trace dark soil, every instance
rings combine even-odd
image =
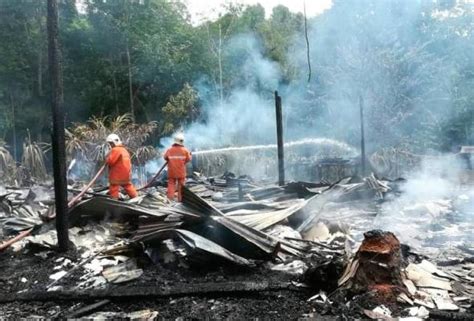
[[[309,315],[316,315],[315,307],[306,301],[314,292],[303,290],[258,291],[243,293],[239,292],[215,293],[205,293],[201,295],[165,297],[139,297],[123,299],[112,299],[110,303],[100,308],[99,311],[129,312],[146,309],[158,311],[161,318],[192,318],[203,319],[207,318],[218,319],[226,318],[239,319],[261,318],[285,320],[297,319]],[[222,267],[209,271],[205,269],[169,267],[153,264],[145,257],[140,257],[139,262],[144,271],[143,275],[138,279],[122,285],[113,285],[114,291],[127,291],[128,287],[151,286],[162,287],[177,284],[184,286],[198,283],[257,282],[283,282],[298,281],[296,278],[284,273],[272,272],[262,267],[251,268],[231,267]],[[16,254],[9,252],[0,254],[0,295],[4,297],[22,291],[43,291],[50,282],[49,275],[55,273],[53,267],[59,264],[54,261],[60,257],[67,257],[77,264],[79,260],[75,253],[61,254],[51,251],[40,254]],[[45,301],[0,303],[0,319],[16,317],[29,317],[38,316],[44,318],[60,317],[64,318],[81,308],[103,299],[92,299],[87,301]],[[84,272],[80,268],[76,273],[66,277],[58,283],[66,290],[72,290]]]
[[[130,312],[147,309],[158,311],[160,317],[170,319],[180,318],[213,319],[222,319],[227,318],[240,320],[244,319],[259,318],[285,320],[294,320],[316,311],[306,302],[307,297],[303,295],[289,291],[267,293],[263,292],[256,295],[247,296],[199,297],[186,297],[158,299],[113,300],[98,311]],[[74,302],[60,302],[48,302],[8,303],[0,306],[0,318],[25,317],[40,316],[45,318],[58,317],[66,317],[78,309],[98,301]]]

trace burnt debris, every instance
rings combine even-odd
[[[340,315],[377,318],[410,315],[422,318],[448,311],[459,317],[472,314],[471,299],[474,289],[469,267],[473,263],[465,258],[439,267],[429,261],[430,257],[400,243],[397,234],[384,230],[366,230],[396,185],[392,182],[380,180],[373,175],[360,179],[349,177],[333,184],[294,182],[280,186],[259,184],[248,178],[240,178],[227,174],[221,181],[200,176],[190,179],[183,193],[183,203],[168,202],[163,186],[149,188],[137,198],[127,201],[112,200],[99,192],[86,193],[83,200],[72,207],[69,213],[69,234],[75,249],[65,254],[55,253],[54,209],[51,188],[39,186],[1,190],[3,257],[13,255],[13,259],[3,260],[2,280],[6,292],[0,299],[4,303],[65,300],[83,301],[72,310],[66,308],[57,315],[91,315],[124,298],[134,300],[139,297],[169,298],[187,296],[216,297],[265,296],[281,293],[301,305],[299,316]],[[25,263],[33,259],[45,266],[38,273],[28,274]],[[427,203],[426,208],[435,213],[447,211],[446,203]],[[96,299],[97,303],[84,301],[85,297]],[[8,273],[14,275],[10,283]],[[405,211],[414,211],[413,205]]]

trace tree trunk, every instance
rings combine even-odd
[[[308,81],[307,79],[308,85],[311,81],[312,71],[311,67],[310,52],[310,47],[308,35],[307,20],[306,12],[306,8],[305,1],[303,2],[304,8],[304,28],[306,45],[307,52],[306,50],[307,55],[308,73]]]
[[[12,121],[12,129],[13,157],[16,162],[18,160],[17,149],[17,140],[16,127],[16,123],[15,106],[13,96],[13,90],[10,90],[10,96],[9,94],[10,100],[11,109]]]
[[[38,48],[37,65],[38,63],[37,70],[37,88],[38,96],[42,97],[43,95],[43,48],[41,44]],[[43,31],[43,25],[42,27],[40,11],[38,8],[37,13],[37,17],[38,27],[40,31],[41,35]]]
[[[128,72],[129,88],[130,106],[130,110],[132,117],[133,121],[135,121],[135,114],[134,101],[133,94],[132,77],[131,62],[129,46],[128,40],[127,38],[126,51],[127,62]]]
[[[361,131],[360,130],[361,136],[361,174],[362,176],[366,175],[366,162],[365,147],[365,143],[364,122],[364,102],[362,96],[359,96],[360,117],[360,121]]]
[[[117,116],[121,115],[120,114],[119,106],[118,101],[117,88],[116,77],[115,70],[113,73],[113,89],[114,93],[115,107],[115,111]]]
[[[58,4],[57,0],[48,0],[47,5],[48,12],[47,17],[49,69],[51,82],[51,100],[53,127],[52,140],[54,180],[56,213],[56,226],[59,250],[64,251],[68,250],[68,219],[67,196],[66,166],[64,116],[63,105],[63,87],[59,45],[58,8]]]
[[[284,157],[284,148],[283,133],[282,114],[282,110],[281,97],[279,96],[277,91],[275,91],[275,97],[276,117],[277,139],[277,148],[278,164],[278,168],[279,186],[283,186],[285,181]]]
[[[219,74],[219,87],[220,103],[222,106],[223,102],[223,77],[222,58],[222,33],[221,26],[219,23],[219,41],[218,54]]]
[[[37,88],[38,92],[38,96],[43,96],[43,86],[42,73],[43,69],[42,64],[42,51],[43,50],[39,49],[38,56],[38,63],[37,78],[38,86]]]

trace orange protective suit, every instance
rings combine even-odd
[[[131,163],[130,154],[123,145],[118,145],[113,147],[111,151],[107,157],[106,162],[109,167],[109,193],[112,198],[118,199],[119,195],[119,190],[122,186],[131,199],[137,196],[137,193],[131,181]]]
[[[168,187],[167,192],[168,198],[172,200],[174,199],[176,189],[178,193],[178,201],[182,201],[182,187],[185,183],[186,173],[186,165],[191,159],[191,154],[184,146],[177,144],[173,144],[172,147],[167,150],[164,155],[164,159],[168,162]]]

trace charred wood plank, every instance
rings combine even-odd
[[[98,309],[103,307],[110,303],[111,301],[107,299],[105,299],[90,305],[88,305],[75,311],[69,315],[68,315],[67,319],[74,318],[79,318],[83,316],[91,313],[97,310]]]
[[[359,96],[360,117],[361,133],[361,175],[365,177],[366,171],[366,162],[365,147],[365,143],[364,122],[364,102],[362,96]]]
[[[86,290],[34,291],[30,292],[3,294],[0,295],[0,303],[15,302],[42,301],[66,301],[83,300],[125,298],[158,297],[178,297],[189,296],[212,295],[237,295],[255,292],[271,292],[284,290],[291,291],[301,291],[304,289],[295,286],[288,282],[250,282],[234,282],[196,283],[192,284],[188,283],[178,283],[171,286],[112,286],[106,289]]]
[[[459,265],[467,263],[474,263],[474,257],[465,257],[467,258],[459,259],[455,259],[438,262],[437,263],[438,266],[448,266]]]
[[[437,310],[430,310],[429,314],[429,318],[431,319],[440,320],[474,320],[474,314],[470,313],[457,312],[453,312]]]

